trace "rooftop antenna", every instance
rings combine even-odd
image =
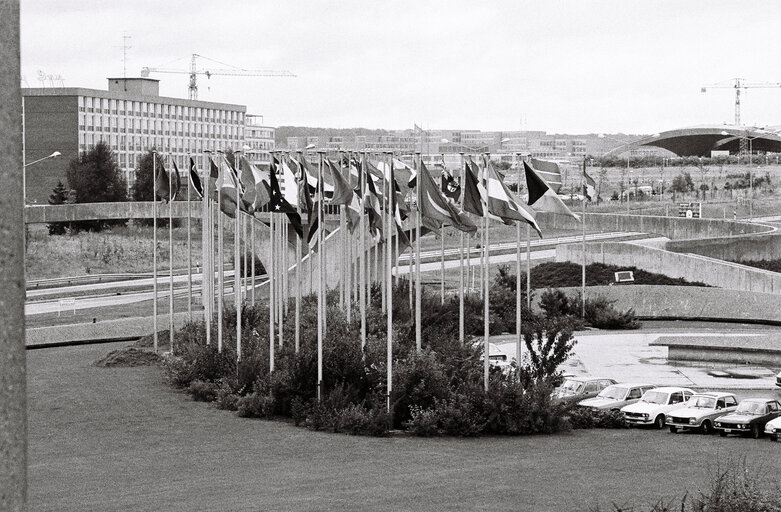
[[[123,86],[125,91],[127,91],[127,80],[126,82],[127,74],[127,56],[128,50],[132,48],[132,47],[129,43],[132,36],[128,35],[127,32],[123,32],[122,38],[123,42],[121,46],[115,46],[115,48],[122,48],[123,78]]]

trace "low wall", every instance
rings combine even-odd
[[[634,309],[636,315],[642,318],[655,319],[679,318],[686,319],[733,320],[761,323],[781,324],[781,295],[703,287],[621,284],[623,285],[586,287],[586,299],[601,295],[615,302],[615,307],[621,310]],[[569,295],[576,295],[582,290],[578,287],[562,288]]]
[[[632,243],[599,242],[586,244],[586,263],[600,263],[628,267],[633,266],[644,270],[694,282],[702,282],[709,285],[727,289],[773,294],[781,292],[781,274],[692,254],[681,254],[657,248],[638,245]],[[579,263],[583,261],[581,244],[567,244],[558,246],[556,250],[556,262],[569,261]]]
[[[681,240],[671,241],[666,244],[667,250],[679,253],[691,253],[729,261],[743,261],[772,260],[781,258],[781,232],[776,230],[770,233],[756,234],[750,234],[732,237],[722,237],[698,240]]]

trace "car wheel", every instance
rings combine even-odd
[[[704,420],[701,426],[701,430],[702,434],[710,434],[712,431],[712,427],[710,421],[706,420]]]
[[[755,424],[756,425],[752,425],[751,432],[751,434],[752,438],[757,439],[761,436],[762,433],[760,429],[759,425]]]
[[[775,442],[778,441],[778,436],[775,434],[773,434],[769,436],[770,440]]]
[[[669,429],[671,433],[676,433],[678,432],[678,428],[675,426],[670,426]]]
[[[661,429],[664,427],[665,423],[665,416],[663,415],[658,415],[655,420],[654,425],[656,429]]]
[[[728,434],[724,431],[722,429],[719,433],[720,437],[726,437],[727,435]]]

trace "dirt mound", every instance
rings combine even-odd
[[[142,337],[135,342],[135,347],[153,347],[154,343],[154,338],[153,334],[149,334]],[[162,347],[163,345],[168,346],[169,337],[170,337],[168,328],[164,330],[158,331],[158,347]]]
[[[105,367],[124,367],[147,366],[158,364],[162,360],[161,356],[155,353],[133,347],[129,347],[112,351],[105,356],[94,363],[96,366]]]

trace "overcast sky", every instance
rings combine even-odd
[[[157,0],[21,0],[21,71],[29,87],[39,87],[38,71],[62,75],[66,86],[105,89],[107,76],[122,76],[122,34],[131,36],[127,62],[128,76],[138,76],[142,66],[187,70],[193,52],[244,69],[290,70],[297,78],[198,76],[199,99],[246,104],[250,113],[262,114],[267,125],[404,129],[417,124],[430,129],[543,130],[553,133],[650,133],[700,124],[733,122],[734,90],[727,88],[700,93],[701,86],[740,77],[755,82],[781,82],[781,46],[778,42],[781,1],[566,1],[356,0],[327,2],[310,0],[209,1]],[[760,126],[781,124],[781,89],[749,89],[743,96],[743,122]],[[187,74],[154,74],[164,96],[187,97]],[[228,67],[200,59],[199,69]]]

